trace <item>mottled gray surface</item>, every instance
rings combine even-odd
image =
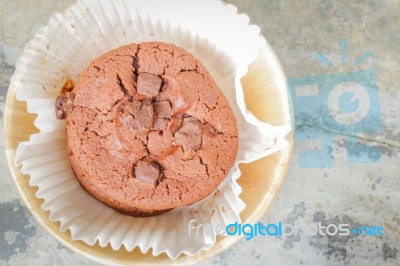
[[[347,223],[357,227],[361,225],[380,225],[384,227],[384,237],[360,236],[306,236],[302,234],[288,237],[256,237],[250,241],[242,240],[226,252],[200,265],[400,265],[400,120],[398,116],[400,111],[400,36],[399,32],[400,18],[400,4],[397,0],[385,1],[376,0],[352,1],[315,0],[309,1],[265,0],[231,0],[226,1],[236,5],[240,11],[249,15],[253,23],[260,26],[263,34],[274,49],[282,64],[288,78],[312,76],[366,69],[372,69],[376,72],[381,108],[382,129],[372,135],[354,136],[359,140],[375,147],[381,152],[379,163],[363,164],[347,164],[347,153],[357,153],[357,149],[348,151],[347,136],[326,128],[319,128],[323,133],[333,137],[333,143],[329,150],[332,154],[333,167],[324,169],[300,168],[298,163],[301,152],[316,146],[314,142],[297,142],[288,177],[279,195],[271,208],[262,219],[263,222],[306,223],[336,224]],[[6,163],[3,150],[0,159],[0,265],[98,265],[63,247],[37,223],[22,203]],[[0,41],[0,113],[4,112],[4,101],[10,78],[22,48],[40,25],[45,24],[53,13],[63,9],[74,1],[68,0],[47,1],[29,0],[0,1],[1,24]],[[352,63],[369,48],[374,55],[358,66],[345,65],[336,69],[322,64],[314,58],[317,51],[328,56],[336,65],[340,65],[340,54],[337,41],[342,38],[348,39],[347,60]],[[309,126],[299,117],[297,125],[298,129]],[[1,137],[0,144],[4,148],[4,141]]]

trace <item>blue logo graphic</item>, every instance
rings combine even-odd
[[[377,163],[380,158],[380,152],[374,147],[365,145],[357,140],[358,134],[370,134],[379,132],[382,126],[377,85],[376,72],[370,69],[352,72],[341,72],[315,76],[288,79],[289,89],[293,100],[296,125],[295,140],[300,141],[308,141],[312,143],[314,148],[301,153],[299,157],[299,168],[332,168],[332,147],[333,137],[340,135],[347,136],[346,147],[348,155],[347,159],[348,163]],[[342,67],[345,64],[347,41],[343,39],[339,41]],[[324,55],[317,53],[316,58],[322,63],[334,67],[336,66]],[[353,66],[358,65],[373,54],[368,49],[362,56],[357,59]]]

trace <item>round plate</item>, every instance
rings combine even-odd
[[[152,256],[151,251],[143,255],[137,247],[131,253],[122,248],[116,252],[109,246],[102,248],[97,244],[90,246],[81,241],[76,241],[72,239],[69,231],[63,232],[59,231],[59,222],[50,222],[49,213],[41,209],[42,200],[35,197],[36,188],[29,186],[29,176],[21,174],[20,170],[14,163],[15,152],[19,142],[28,140],[30,135],[39,132],[33,123],[37,116],[27,112],[25,102],[18,101],[15,96],[15,89],[10,87],[7,96],[4,117],[4,124],[6,143],[6,150],[8,162],[15,181],[28,208],[40,223],[44,227],[63,244],[73,250],[95,261],[106,264],[135,264],[168,265],[172,264],[179,265],[189,265],[213,257],[226,249],[240,239],[240,237],[217,237],[217,242],[213,247],[194,256],[183,255],[173,261],[164,253],[156,257]],[[257,59],[250,66],[247,75],[241,80],[248,109],[255,114],[257,118],[274,125],[293,125],[293,117],[291,109],[291,104],[286,87],[286,80],[281,67],[271,48],[267,45],[261,50]],[[279,190],[284,180],[288,167],[293,147],[293,137],[291,133],[287,137],[290,145],[281,151],[249,164],[241,164],[242,175],[238,181],[243,190],[240,196],[247,206],[241,214],[242,223],[257,223],[269,207]]]

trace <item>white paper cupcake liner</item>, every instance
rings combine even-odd
[[[61,221],[60,231],[70,230],[72,238],[93,245],[97,242],[103,247],[109,244],[117,251],[123,245],[129,252],[138,246],[143,253],[151,249],[155,256],[165,251],[170,258],[176,258],[182,254],[192,255],[210,247],[216,242],[216,233],[201,231],[200,235],[188,234],[188,222],[193,219],[199,224],[225,225],[240,220],[240,213],[246,206],[239,197],[241,189],[236,180],[240,177],[239,163],[254,161],[286,147],[285,135],[291,130],[289,126],[277,127],[258,121],[246,108],[240,79],[246,74],[249,64],[255,60],[265,41],[259,34],[259,27],[250,26],[248,16],[238,15],[236,8],[215,0],[171,0],[167,1],[103,0],[81,0],[61,14],[55,14],[46,26],[40,29],[25,48],[22,56],[19,60],[11,84],[16,90],[16,99],[26,101],[28,112],[38,114],[34,124],[41,132],[31,136],[29,141],[19,144],[16,154],[16,164],[22,164],[22,173],[30,175],[29,185],[39,187],[35,197],[44,199],[42,209],[50,212],[50,221]],[[159,216],[143,218],[136,218],[120,214],[91,197],[80,185],[73,174],[66,151],[65,122],[56,120],[54,113],[54,101],[67,79],[76,81],[79,74],[96,58],[102,54],[121,45],[154,40],[172,43],[189,51],[204,64],[227,98],[237,119],[239,131],[239,150],[234,166],[215,192],[203,200],[190,206],[178,208]]]

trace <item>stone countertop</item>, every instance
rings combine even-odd
[[[400,265],[400,104],[400,35],[398,30],[400,23],[400,3],[395,0],[382,1],[376,0],[344,1],[322,0],[300,1],[274,0],[228,0],[249,16],[252,23],[259,25],[263,34],[277,55],[288,78],[289,87],[293,97],[296,120],[295,148],[287,179],[274,203],[260,221],[267,223],[276,223],[310,225],[349,224],[350,228],[382,226],[384,236],[360,235],[307,235],[303,230],[297,235],[276,237],[268,236],[258,236],[249,241],[244,239],[223,253],[200,265]],[[0,161],[0,265],[98,265],[64,247],[40,226],[25,207],[16,188],[5,159],[4,140],[1,136],[2,155]],[[40,26],[46,23],[51,15],[62,10],[75,1],[69,0],[17,0],[9,1],[1,0],[0,65],[0,92],[1,132],[3,136],[3,123],[4,101],[17,58],[21,55],[22,49]]]

